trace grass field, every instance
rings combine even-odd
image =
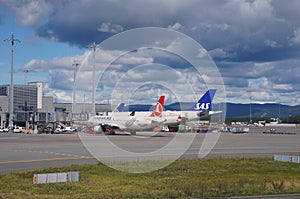
[[[114,170],[101,164],[93,165],[84,165],[22,172],[4,175],[0,176],[0,198],[198,198],[223,197],[249,195],[274,194],[293,193],[300,193],[300,164],[276,162],[269,158],[250,158],[240,159],[214,158],[212,159],[186,160],[179,160],[165,168],[151,173],[137,174],[127,173]],[[80,182],[32,185],[33,174],[38,173],[63,172],[66,171],[80,171]]]

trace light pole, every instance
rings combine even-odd
[[[23,71],[25,75],[24,76],[24,84],[27,85],[27,75],[29,71],[30,70],[24,69]]]
[[[278,123],[280,123],[281,111],[281,105],[279,101],[278,107],[279,111],[278,109]]]
[[[84,120],[87,120],[85,106],[85,99],[86,101],[85,96],[85,92],[84,94],[84,98],[83,107],[83,111],[82,111],[84,115]]]
[[[252,124],[252,106],[251,108],[252,103],[250,101],[250,124]]]
[[[73,98],[72,107],[72,111],[71,118],[72,116],[71,120],[73,120],[74,108],[76,101],[76,88],[75,90],[76,84],[76,78],[77,68],[79,65],[76,61],[76,60],[73,61],[75,62],[71,65],[74,66],[74,72],[73,87]]]
[[[11,72],[10,83],[9,100],[9,128],[12,129],[13,127],[13,117],[14,99],[14,85],[13,81],[14,73],[14,47],[15,43],[20,43],[21,41],[17,39],[14,38],[14,34],[12,32],[10,40],[9,38],[8,38],[3,41],[8,42],[12,43],[11,44]]]
[[[90,48],[93,50],[93,56],[92,71],[92,115],[95,115],[95,111],[96,113],[95,108],[95,53],[97,46],[95,42],[93,42],[93,44],[87,47]]]

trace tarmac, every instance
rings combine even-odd
[[[300,155],[300,128],[289,127],[278,129],[282,132],[293,132],[296,134],[263,134],[264,131],[269,131],[271,127],[250,127],[249,133],[240,134],[222,133],[165,133],[143,132],[138,132],[136,136],[130,136],[125,134],[110,136],[79,133],[67,134],[16,134],[0,133],[0,174],[41,168],[58,167],[81,164],[94,164],[104,160],[113,161],[127,161],[160,160],[181,158],[242,157],[273,157],[274,154],[285,154]],[[108,143],[120,149],[121,153],[110,149]],[[191,144],[186,148],[185,142]],[[165,149],[169,144],[171,148]],[[173,141],[177,138],[177,142]]]

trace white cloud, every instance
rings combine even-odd
[[[252,90],[264,90],[269,89],[272,85],[272,83],[265,77],[260,77],[262,78],[253,79],[249,80],[249,88]]]
[[[300,44],[300,27],[298,28],[295,30],[294,29],[293,35],[294,36],[289,39],[289,44],[292,45],[296,45]]]
[[[170,25],[169,24],[168,29],[170,29],[174,30],[179,31],[183,30],[183,26],[178,22],[174,23],[176,24]]]
[[[214,58],[230,58],[235,57],[235,54],[234,54],[227,52],[220,48],[215,48],[217,49],[214,49],[210,51],[209,52],[210,56],[212,56]]]
[[[48,64],[47,63],[45,60],[38,60],[35,59],[31,60],[27,63],[25,65],[23,68],[24,68],[24,70],[32,71],[33,72],[37,72],[48,71],[49,69],[48,67],[44,67]]]
[[[278,90],[288,91],[292,91],[294,89],[292,85],[288,84],[275,84],[273,87],[273,89]]]
[[[235,4],[235,6],[239,6],[239,10],[242,15],[243,16],[253,18],[258,18],[256,17],[265,18],[269,18],[273,16],[274,11],[271,0],[262,0],[264,1],[259,0],[247,1],[234,0],[230,2],[233,4]]]
[[[117,33],[123,31],[123,27],[121,25],[113,24],[109,22],[105,22],[107,23],[102,23],[98,29],[96,29],[100,32]]]
[[[53,11],[53,4],[45,0],[16,0],[14,1],[5,1],[6,6],[10,7],[16,14],[17,16],[17,20],[23,25],[28,26],[32,26],[37,25],[42,22],[41,21],[42,19],[48,15]]]
[[[214,30],[218,30],[225,31],[229,29],[230,27],[231,26],[226,23],[220,24],[214,24],[206,22],[201,22],[200,24],[200,28],[206,31]],[[195,30],[199,27],[194,26],[192,29],[193,30]]]
[[[191,86],[199,88],[199,82],[195,74],[187,69],[176,69],[163,65],[151,64],[154,59],[152,55],[143,50],[139,50],[139,51],[128,53],[116,60],[116,63],[112,63],[105,73],[103,73],[100,80],[101,82],[102,88],[99,95],[100,97],[109,96],[109,92],[115,88],[117,82],[122,92],[127,91],[131,88],[138,88],[142,85],[152,83],[160,85],[161,84],[167,86],[172,91],[177,92],[186,97],[184,100],[189,102],[190,97],[193,97],[193,91],[190,95],[188,92]],[[74,69],[72,65],[76,59],[79,64],[80,68],[77,74],[77,80],[76,88],[80,91],[90,92],[92,87],[92,73],[91,69],[92,63],[91,54],[88,50],[84,55],[78,55],[74,57],[56,57],[49,61],[41,60],[31,60],[23,67],[33,71],[38,71],[47,72],[49,75],[47,95],[54,95],[54,90],[57,90],[56,99],[66,101],[71,98],[69,96],[73,86],[73,81]],[[96,54],[96,77],[102,73],[107,62],[116,57],[121,52],[111,51],[106,51],[99,49]],[[145,100],[152,96],[141,94],[141,95]],[[156,51],[152,53],[156,56],[160,55]],[[78,96],[77,99],[83,99],[83,96]],[[168,58],[164,55],[161,55],[165,58]]]
[[[265,77],[263,77],[261,78],[249,80],[249,90],[252,91],[256,92],[259,91],[270,92],[272,87],[274,87],[274,85],[270,80]]]
[[[53,96],[55,100],[57,100],[61,102],[70,102],[72,101],[72,97],[69,95],[64,91],[59,91],[55,90],[54,92],[54,90],[52,91],[47,93],[46,95],[51,96]]]
[[[206,57],[207,56],[207,52],[206,49],[202,48],[201,47],[198,51],[198,53],[197,57],[202,58]]]
[[[274,72],[274,63],[272,62],[265,62],[261,63],[253,63],[253,68],[249,68],[252,69],[248,74],[249,76],[256,77],[263,77],[267,74],[269,73],[270,74],[273,70]]]
[[[45,85],[44,83],[44,86],[43,91],[45,96],[49,96],[53,97],[55,101],[62,102],[71,102],[72,100],[72,93],[68,93],[65,91],[54,89],[49,86],[50,85],[46,83]]]
[[[265,40],[264,43],[266,46],[273,47],[280,47],[282,46],[275,41],[271,40]]]
[[[128,54],[124,56],[119,59],[116,63],[127,64],[133,64],[138,65],[142,64],[151,63],[154,61],[153,58],[148,55],[136,54],[133,56],[129,54]]]
[[[250,96],[249,98],[253,101],[269,102],[272,101],[274,102],[278,97],[269,92],[264,91],[258,92],[253,91],[255,92],[250,92]]]
[[[51,61],[33,59],[31,60],[23,66],[23,69],[29,70],[31,72],[48,72],[51,70],[56,70],[54,69],[63,70],[74,70],[74,66],[73,65],[75,59],[78,62],[76,63],[81,63],[81,62],[85,56],[86,55],[73,55],[75,56],[63,57],[54,57]]]

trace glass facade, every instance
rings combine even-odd
[[[28,85],[23,85],[19,86],[17,85],[15,86],[14,87],[14,110],[15,112],[24,111],[28,111],[30,112],[37,111],[37,88],[36,86]]]
[[[0,95],[4,96],[8,96],[8,92],[9,86],[0,86]]]
[[[34,85],[15,85],[14,88],[14,112],[25,111],[37,111],[37,87]],[[5,96],[9,96],[9,86],[5,85],[1,86],[0,87],[0,95]]]

